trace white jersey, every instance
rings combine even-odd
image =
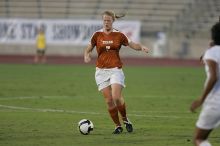
[[[215,46],[210,48],[206,51],[204,56],[203,59],[205,63],[205,67],[207,76],[207,81],[210,76],[209,69],[206,60],[212,60],[216,62],[217,64],[217,74],[218,78],[216,83],[213,88],[210,92],[206,98],[201,112],[199,116],[199,118],[196,124],[197,127],[203,129],[210,130],[215,128],[219,126],[220,124],[220,83],[220,46]],[[207,82],[206,80],[205,87]]]
[[[217,64],[217,74],[218,78],[216,84],[215,83],[214,87],[209,94],[205,101],[205,104],[210,104],[208,103],[218,105],[220,104],[220,46],[216,46],[218,45],[214,46],[210,48],[206,51],[203,59],[205,63],[205,71],[206,69],[207,81],[210,76],[208,65],[207,66],[206,60],[212,60],[216,62]],[[205,85],[206,87],[206,83],[207,83],[206,81]]]

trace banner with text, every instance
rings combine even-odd
[[[33,19],[29,20],[25,19],[0,19],[0,44],[34,44],[36,39],[37,31],[38,33],[38,28],[43,27],[45,30],[47,44],[74,45],[87,45],[93,33],[98,30],[102,28],[102,21],[94,20],[41,20]],[[113,26],[120,31],[124,33],[133,41],[137,42],[140,38],[140,29],[141,25],[139,21],[116,21]]]

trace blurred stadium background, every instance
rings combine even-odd
[[[127,13],[123,20],[130,21],[136,21],[140,22],[140,42],[152,49],[148,57],[176,58],[193,59],[198,59],[200,56],[208,46],[210,40],[209,32],[211,25],[217,21],[220,13],[220,0],[209,0],[207,1],[201,0],[127,0],[0,0],[0,18],[1,22],[8,20],[14,21],[17,19],[26,20],[51,20],[55,21],[66,20],[101,20],[101,13],[106,10],[112,10],[118,13]],[[28,55],[30,56],[35,54],[35,44],[21,43],[5,43],[3,39],[0,42],[0,55]],[[59,45],[53,44],[48,45],[47,55],[78,56],[82,55],[85,44],[79,44],[68,45],[70,44],[63,44]],[[165,39],[165,44],[159,56],[154,54],[154,48],[156,43],[161,34]],[[143,54],[131,50],[127,51],[122,50],[122,56],[143,57]],[[4,38],[4,36],[9,32],[4,32],[5,26],[0,24],[0,37]]]

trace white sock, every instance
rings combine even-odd
[[[209,143],[210,142],[206,140],[202,142],[201,142],[199,146],[213,146]]]

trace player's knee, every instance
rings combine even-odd
[[[123,100],[120,98],[114,98],[114,101],[117,106],[118,106],[122,105],[124,100]]]
[[[209,142],[208,140],[204,140],[206,141],[201,141],[199,145],[197,146],[212,146]]]
[[[210,142],[207,140],[196,138],[194,138],[193,141],[194,145],[197,146],[212,146]]]
[[[113,99],[106,99],[106,103],[109,108],[111,108],[115,107],[115,105]]]

